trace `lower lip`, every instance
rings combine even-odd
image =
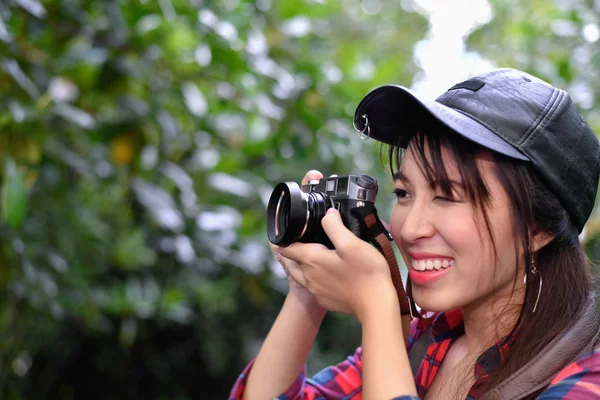
[[[437,271],[419,271],[411,268],[409,272],[410,278],[413,283],[419,285],[426,285],[440,278],[446,274],[451,267]]]

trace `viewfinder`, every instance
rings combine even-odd
[[[345,194],[347,193],[348,183],[348,178],[340,178],[339,180],[338,178],[338,183],[337,194]]]
[[[330,180],[328,180],[326,186],[326,191],[329,192],[335,193],[335,184],[336,180],[334,179]]]

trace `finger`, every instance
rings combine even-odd
[[[269,240],[269,245],[271,252],[275,258],[278,258],[278,252],[279,246],[272,244]]]
[[[321,221],[322,227],[338,252],[342,251],[356,245],[357,241],[360,240],[357,236],[344,225],[338,210],[334,208],[329,208],[326,214]]]
[[[311,170],[307,172],[302,180],[302,185],[308,184],[309,181],[314,180],[319,180],[323,178],[323,174],[320,172],[316,170]]]
[[[331,259],[331,251],[323,245],[318,243],[305,243],[297,242],[285,248],[280,248],[280,254],[285,257],[290,259],[302,265],[303,268],[316,265],[321,264]]]
[[[310,253],[309,249],[315,244],[296,242],[286,247],[279,247],[279,254],[286,258],[290,259],[297,262],[307,262],[307,257]]]
[[[299,265],[293,261],[282,256],[278,254],[276,257],[288,277],[292,279],[301,286],[306,287],[306,280],[304,276],[303,272]]]
[[[292,260],[287,265],[293,277],[297,276],[294,272],[302,275],[302,281],[297,281],[301,284],[306,287],[307,278],[312,275],[316,268],[318,270],[326,266],[331,266],[339,262],[339,256],[333,251],[321,244],[315,243],[295,243],[287,247],[280,249],[280,254],[286,259]]]
[[[302,274],[301,268],[299,268],[298,264],[294,261],[290,259],[283,256],[277,251],[274,255],[275,259],[277,260],[284,270],[284,271],[288,277],[291,277],[297,280],[298,276]]]

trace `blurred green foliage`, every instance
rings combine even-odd
[[[385,2],[377,16],[362,12],[360,1],[118,0],[12,0],[0,3],[0,139],[1,159],[0,293],[0,376],[1,398],[170,398],[224,398],[245,363],[252,357],[276,314],[286,289],[285,280],[273,273],[264,230],[265,200],[278,180],[299,180],[307,169],[317,168],[327,173],[369,170],[377,161],[356,138],[349,121],[359,98],[377,82],[410,83],[416,68],[412,62],[412,45],[426,33],[427,21],[421,14],[404,12],[399,2]],[[343,356],[360,340],[354,321],[333,315],[326,324],[314,357],[314,370]],[[350,332],[347,341],[338,342],[332,333],[341,329]]]
[[[375,145],[357,140],[350,121],[357,103],[370,88],[387,82],[409,85],[419,69],[413,61],[413,45],[427,35],[427,18],[411,8],[412,1],[310,0],[3,0],[0,9],[0,399],[151,398],[163,399],[224,398],[246,362],[255,355],[282,302],[287,283],[270,255],[264,232],[265,203],[275,182],[300,179],[306,170],[316,168],[327,174],[367,171],[383,179]],[[592,40],[598,21],[591,4],[583,0],[569,4],[494,0],[495,19],[472,34],[468,44],[496,62],[532,71],[559,85],[579,88],[585,114],[599,132],[600,118],[594,111],[598,67],[597,42]],[[357,323],[342,315],[327,316],[309,362],[311,372],[342,359],[361,341]],[[600,254],[595,238],[600,224],[595,218],[585,240],[592,254]],[[393,199],[381,196],[384,208]]]

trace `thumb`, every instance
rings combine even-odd
[[[354,244],[356,240],[360,240],[356,235],[345,226],[338,210],[332,207],[328,209],[326,214],[321,221],[322,227],[334,246],[338,251],[348,248]]]

